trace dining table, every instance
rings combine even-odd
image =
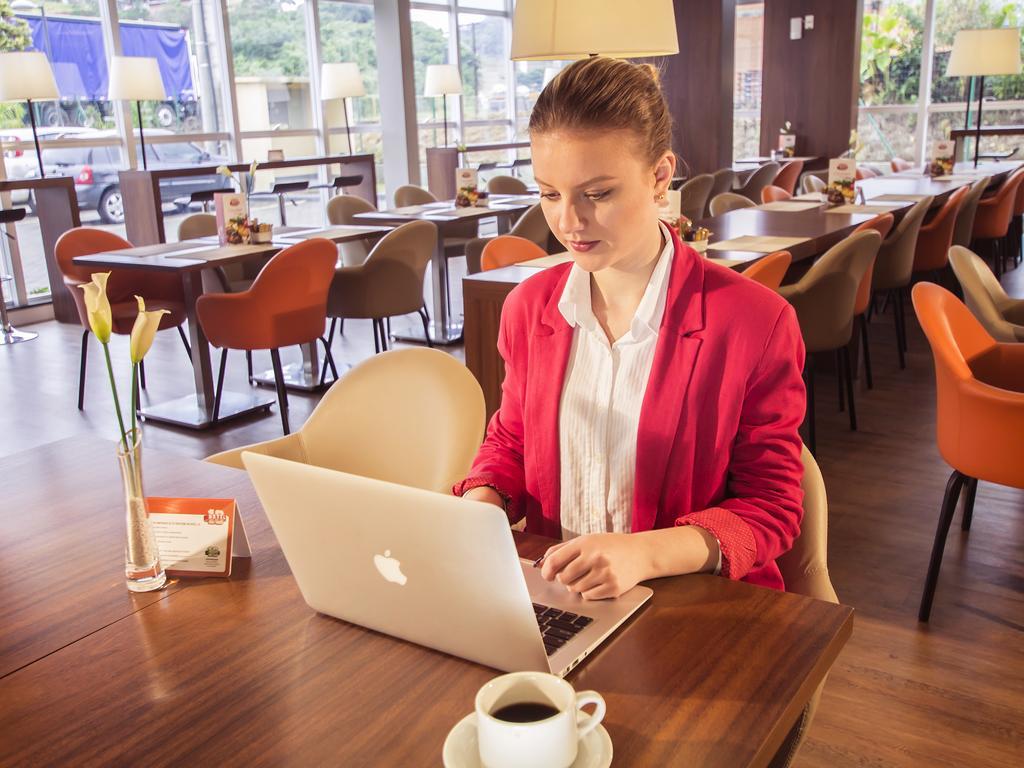
[[[175,273],[182,280],[193,373],[194,392],[168,401],[148,404],[140,409],[142,419],[193,429],[205,429],[213,424],[215,382],[209,343],[196,314],[196,302],[203,292],[202,272],[215,268],[267,258],[303,239],[323,236],[336,243],[377,239],[392,229],[378,224],[371,225],[316,227],[277,227],[271,242],[256,244],[220,245],[215,236],[171,243],[162,243],[108,251],[75,257],[74,264],[95,269],[136,269]],[[275,400],[257,392],[241,392],[225,389],[221,398],[218,421],[223,422],[259,411],[268,412]],[[301,363],[290,365],[285,373],[286,387],[312,389],[320,386],[320,366],[315,344],[302,345],[303,359]],[[272,374],[260,374],[257,381],[274,386]]]
[[[499,671],[318,613],[306,604],[245,471],[144,448],[146,492],[152,496],[235,499],[250,544],[251,558],[235,558],[230,578],[172,578],[160,592],[128,593],[124,581],[125,516],[114,442],[83,434],[0,458],[6,513],[0,517],[0,765],[111,765],[440,766],[447,733],[473,709],[474,693]],[[608,704],[603,726],[611,738],[616,765],[685,765],[694,768],[762,768],[770,763],[853,632],[853,608],[706,574],[652,580],[653,598],[567,676],[574,688],[598,690]],[[519,557],[533,559],[552,543],[549,539],[514,531]],[[359,590],[359,583],[338,583],[338,590]]]

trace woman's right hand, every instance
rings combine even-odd
[[[504,503],[502,497],[492,488],[488,486],[480,486],[472,489],[463,494],[463,498],[490,503],[504,510]]]

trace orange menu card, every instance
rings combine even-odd
[[[146,501],[150,519],[159,550],[161,562],[168,576],[217,576],[226,577],[230,575],[233,557],[250,557],[251,552],[240,513],[234,499],[147,497]]]

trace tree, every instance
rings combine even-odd
[[[31,40],[29,25],[23,20],[16,17],[7,0],[0,0],[0,51],[12,52],[25,50],[30,46]]]

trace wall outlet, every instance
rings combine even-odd
[[[790,40],[798,40],[802,38],[803,24],[803,20],[799,17],[794,17],[790,19]]]
[[[804,18],[804,30],[814,30],[814,15],[806,15]]]

